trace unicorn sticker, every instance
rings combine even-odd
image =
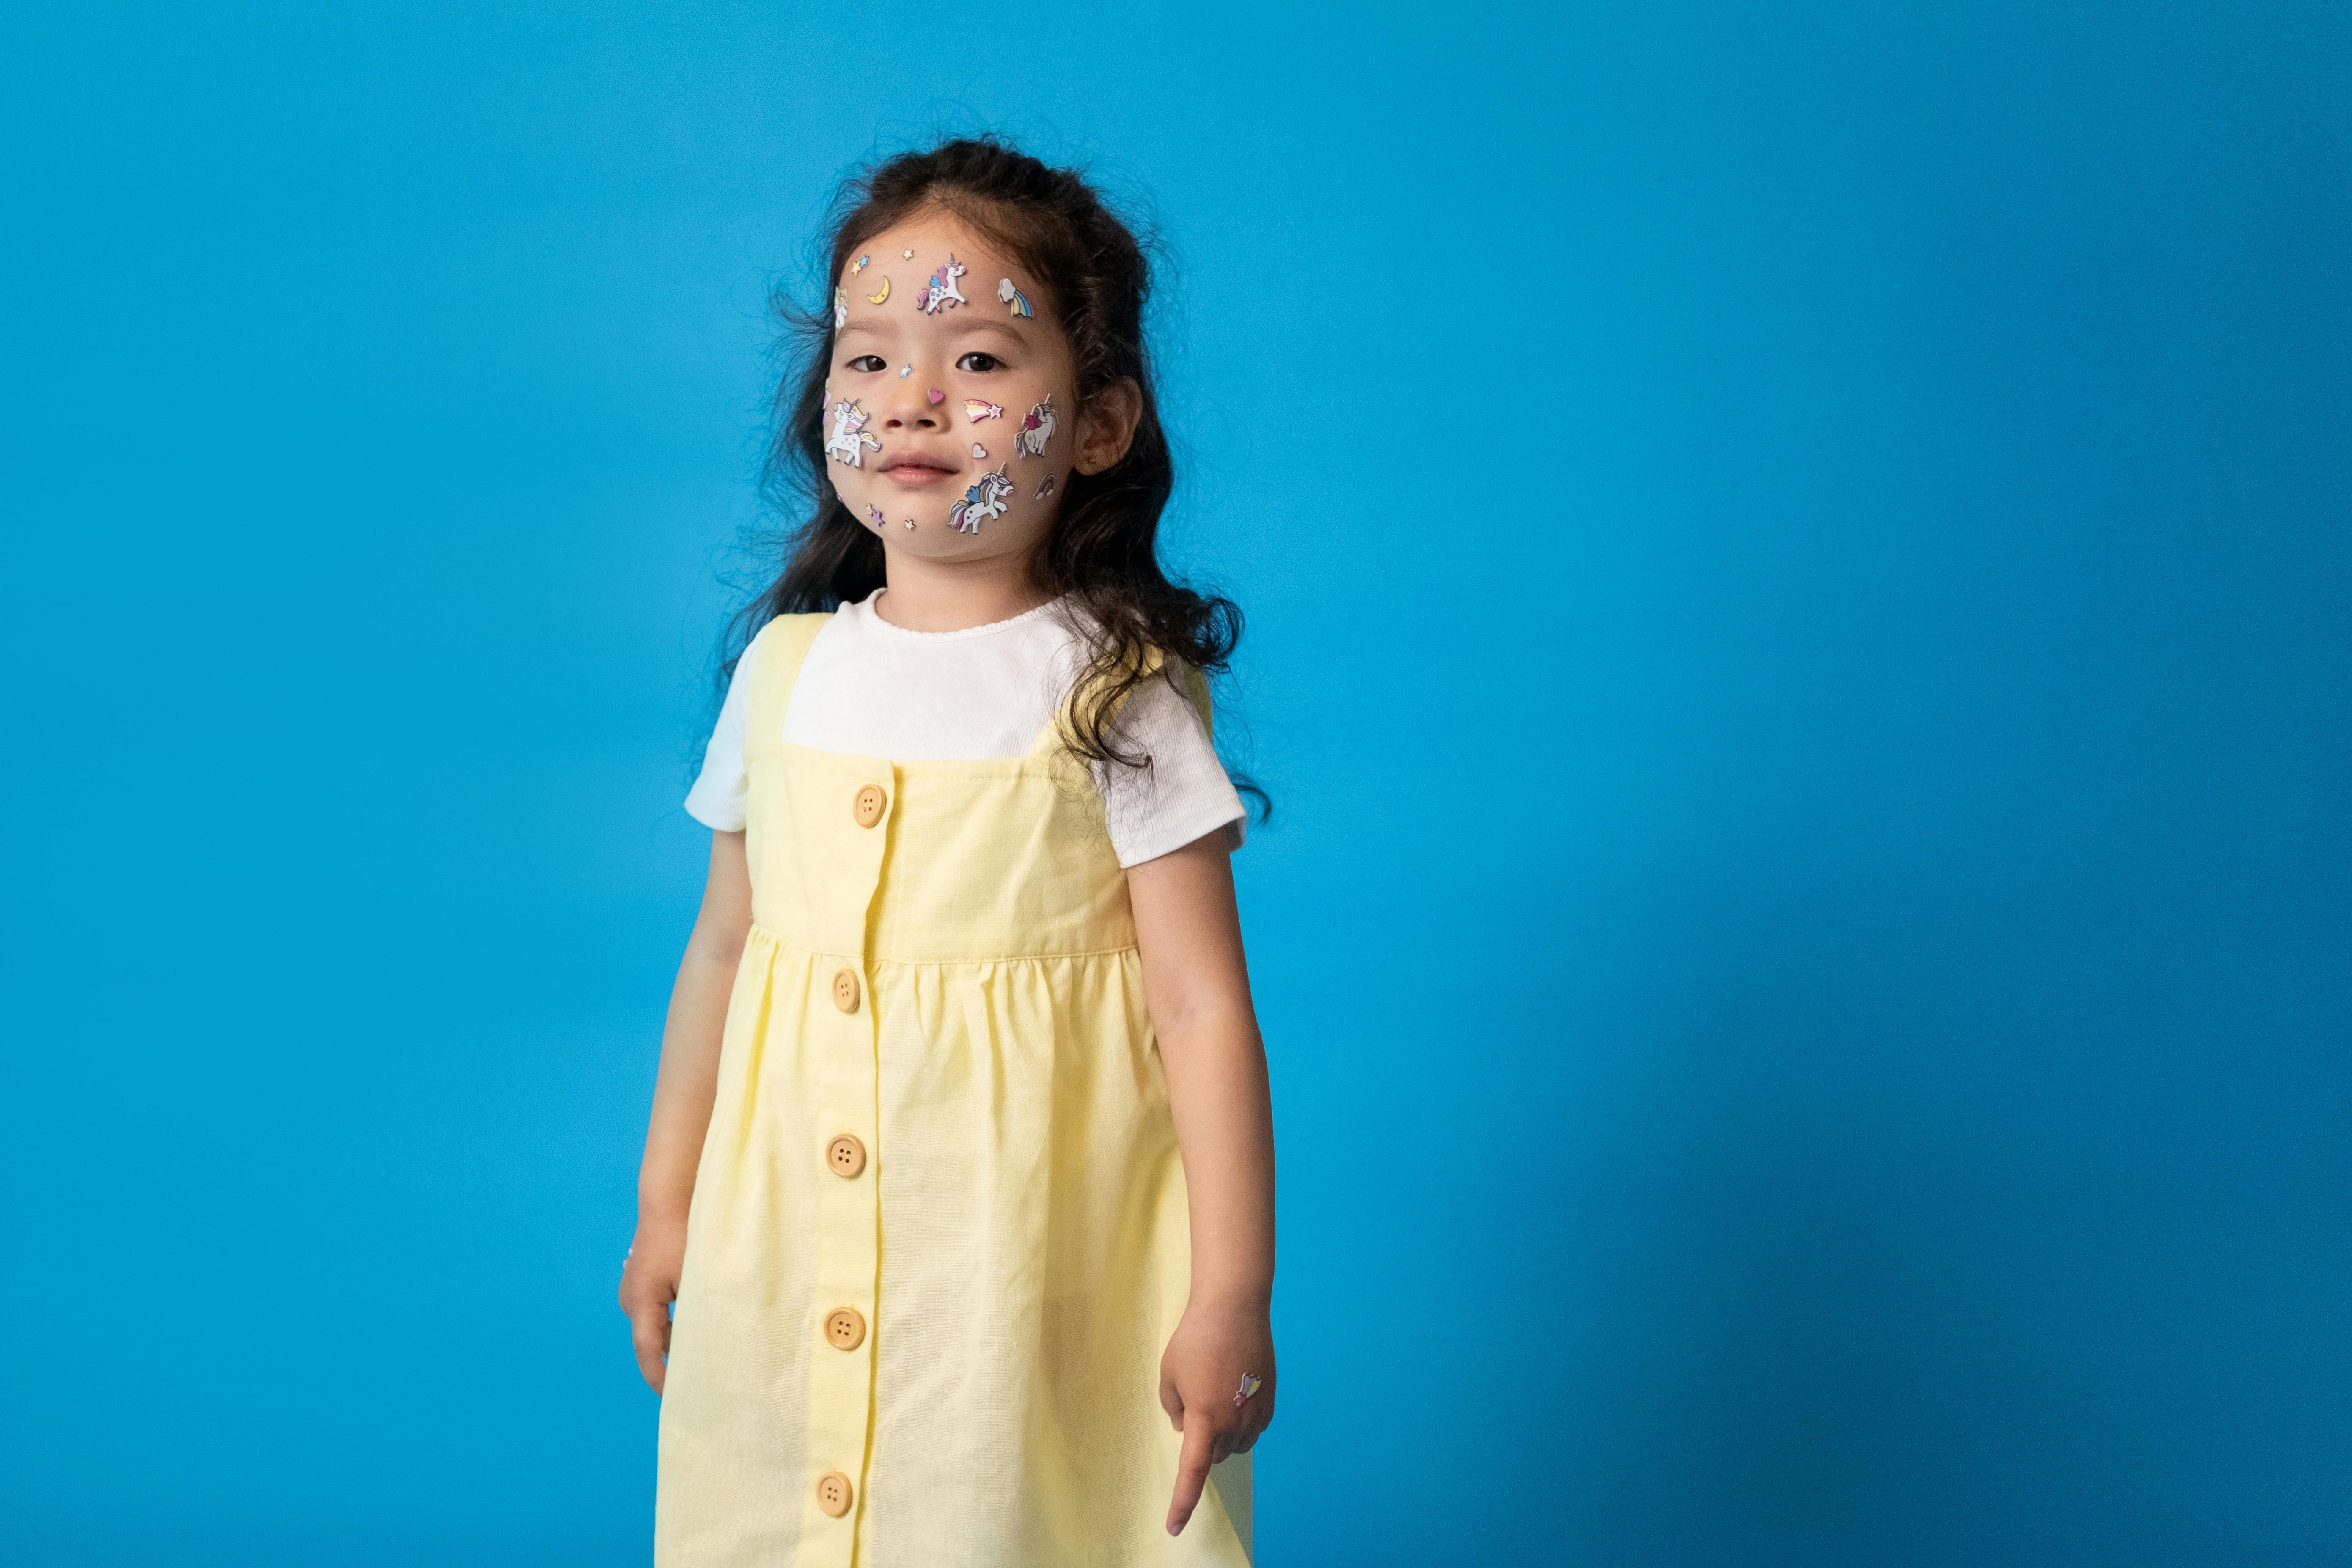
[[[998,469],[982,476],[980,481],[967,490],[965,497],[952,507],[948,520],[950,529],[969,534],[978,533],[982,521],[1001,515],[1007,510],[1013,487],[1003,465]]]
[[[950,305],[961,305],[969,302],[958,289],[957,281],[968,269],[950,254],[945,264],[928,279],[922,297],[918,301],[919,309],[925,313],[935,315]]]
[[[1016,441],[1017,451],[1024,456],[1042,456],[1055,429],[1056,419],[1049,395],[1031,410],[1025,417]]]
[[[999,300],[1007,304],[1013,316],[1020,318],[1034,318],[1030,302],[1009,277],[1000,279],[998,293]]]
[[[826,457],[862,469],[863,450],[881,450],[880,440],[865,430],[870,416],[859,408],[857,399],[837,401],[831,407],[832,429],[824,447]]]

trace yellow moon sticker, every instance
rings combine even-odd
[[[884,303],[889,296],[890,289],[889,279],[883,277],[880,292],[866,296],[869,302],[878,305]]]

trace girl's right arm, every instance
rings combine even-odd
[[[642,1375],[657,1394],[663,1390],[671,1327],[669,1308],[676,1297],[685,1244],[687,1219],[702,1144],[712,1110],[727,1007],[751,923],[751,895],[743,832],[714,832],[705,894],[676,978],[669,1004],[639,1184],[638,1224],[620,1285],[620,1305],[631,1321],[635,1350]]]

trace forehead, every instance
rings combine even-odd
[[[988,274],[985,287],[992,290],[999,276],[1021,276],[1016,266],[999,246],[951,214],[928,210],[892,226],[858,247],[857,255],[871,256],[870,269],[902,278],[910,285],[942,263],[950,252],[969,269],[967,277],[977,279],[983,271]],[[851,256],[847,263],[854,268],[857,256]]]

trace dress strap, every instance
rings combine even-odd
[[[785,712],[806,655],[819,631],[833,618],[826,613],[782,615],[771,620],[755,637],[751,647],[756,651],[747,707],[746,744],[773,742],[781,738]]]

